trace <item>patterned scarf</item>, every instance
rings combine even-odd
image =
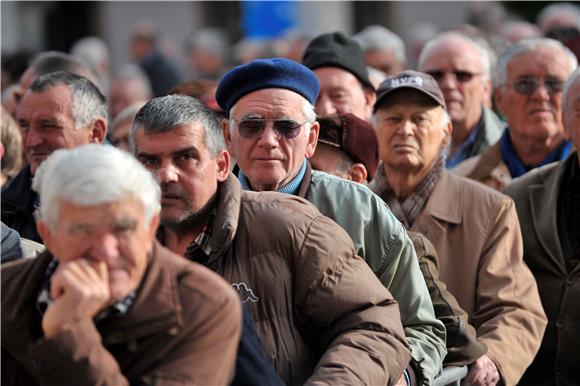
[[[384,164],[380,165],[375,178],[368,186],[385,201],[399,221],[409,230],[424,207],[426,203],[433,191],[444,169],[445,161],[445,157],[441,156],[436,162],[433,168],[421,182],[412,194],[407,197],[403,202],[398,201],[385,176]]]

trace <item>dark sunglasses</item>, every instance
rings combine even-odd
[[[232,119],[236,124],[239,132],[242,137],[249,138],[254,138],[260,135],[265,130],[268,121],[273,122],[273,128],[279,137],[294,138],[300,133],[302,126],[308,122],[299,123],[295,121],[287,119],[259,119],[249,118],[247,119],[243,119],[239,121]]]
[[[461,83],[466,83],[470,81],[475,76],[480,75],[480,73],[473,73],[466,71],[455,71],[451,72],[435,71],[427,72],[427,74],[431,75],[437,82],[441,81],[445,76],[446,74],[450,74],[454,79]]]
[[[539,87],[540,81],[534,78],[520,78],[513,82],[512,87],[518,94],[528,96],[532,95],[536,90]],[[546,78],[543,83],[545,87],[549,94],[554,94],[562,92],[564,86],[564,82],[560,80],[552,78]]]

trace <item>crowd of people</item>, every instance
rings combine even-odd
[[[131,39],[135,62],[123,66],[111,80],[98,64],[106,49],[97,38],[85,38],[68,53],[49,51],[37,54],[16,84],[6,88],[2,100],[2,268],[2,383],[8,385],[219,385],[433,385],[445,369],[465,367],[462,385],[577,385],[580,381],[580,334],[580,108],[579,42],[557,31],[580,30],[580,7],[554,4],[548,7],[538,26],[522,23],[501,29],[509,43],[496,53],[484,33],[468,25],[434,34],[422,46],[413,69],[407,62],[403,40],[383,26],[371,26],[352,36],[339,31],[301,39],[299,57],[249,57],[239,65],[227,67],[220,31],[200,30],[188,43],[192,51],[208,51],[191,57],[198,67],[194,77],[183,81],[156,45],[155,29],[149,24],[137,25]]]

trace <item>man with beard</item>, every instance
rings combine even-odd
[[[149,101],[136,116],[131,137],[134,154],[158,179],[162,189],[161,238],[166,246],[177,253],[211,268],[228,280],[248,307],[259,336],[279,375],[286,384],[393,384],[401,375],[410,358],[396,303],[362,259],[356,256],[352,241],[341,228],[302,199],[281,194],[244,192],[236,178],[229,173],[230,161],[219,122],[214,114],[205,106],[191,97],[172,95]],[[317,82],[300,86],[307,95],[317,94]]]

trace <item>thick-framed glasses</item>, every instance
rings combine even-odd
[[[311,122],[307,121],[301,123],[288,119],[273,119],[251,118],[247,118],[238,121],[234,119],[232,119],[236,124],[238,131],[242,137],[249,138],[254,138],[260,135],[265,129],[268,122],[272,122],[274,131],[279,137],[294,138],[299,134],[303,125]]]
[[[435,71],[431,71],[426,73],[430,75],[438,82],[444,79],[447,74],[451,75],[452,78],[460,83],[466,83],[472,80],[476,76],[482,75],[479,73],[474,73],[466,71],[455,71],[451,72]]]
[[[532,95],[540,85],[540,81],[538,79],[529,77],[523,77],[517,79],[513,82],[511,86],[517,93],[521,95],[528,96]],[[545,78],[543,82],[544,86],[549,94],[554,94],[562,92],[564,85],[564,81],[560,80],[556,78]]]

